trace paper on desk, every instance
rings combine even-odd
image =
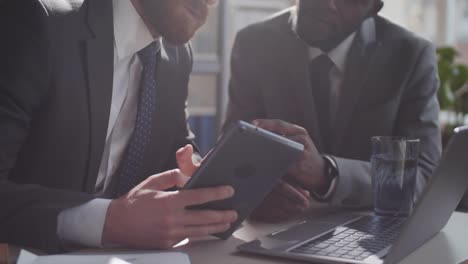
[[[22,250],[19,257],[17,264],[61,264],[65,263],[70,264],[191,264],[188,255],[181,253],[152,253],[130,254],[100,255],[65,255],[43,256],[37,256],[27,251]]]

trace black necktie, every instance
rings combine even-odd
[[[140,92],[135,127],[121,162],[119,168],[115,174],[108,192],[111,198],[117,198],[125,194],[137,185],[144,180],[142,176],[138,174],[143,162],[145,151],[150,141],[154,114],[156,109],[156,81],[155,76],[156,72],[157,56],[160,47],[158,42],[153,42],[145,48],[138,52],[139,57],[143,66],[140,84]]]
[[[330,119],[331,119],[330,111],[331,95],[330,88],[331,90],[330,72],[334,64],[327,55],[322,54],[311,62],[309,66],[309,70],[312,89],[320,128],[321,136],[323,141],[321,145],[322,147],[321,152],[327,153],[331,151],[331,136],[332,132]]]

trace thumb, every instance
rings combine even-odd
[[[149,189],[158,191],[162,191],[174,187],[183,187],[187,182],[189,178],[188,178],[181,173],[180,170],[175,169],[175,170],[168,171],[149,177],[143,184],[142,182],[142,187]],[[135,188],[138,189],[140,188]]]
[[[194,152],[193,147],[192,145],[186,145],[185,147],[178,150],[176,154],[176,158],[179,169],[183,175],[187,176],[188,177],[192,176],[194,172],[198,169],[199,165],[200,164],[195,164],[192,159],[192,156]]]

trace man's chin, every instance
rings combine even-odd
[[[172,45],[178,46],[187,44],[193,37],[194,34],[182,34],[178,33],[180,34],[168,34],[163,36],[164,39]]]
[[[310,46],[319,48],[325,52],[327,52],[337,47],[348,35],[344,34],[337,36],[330,36],[329,32],[324,32],[321,34],[316,33],[312,34],[301,34],[300,32],[296,32],[296,33],[300,39],[301,39]],[[316,36],[321,36],[324,38],[316,38]]]
[[[312,47],[316,47],[322,49],[328,46],[329,45],[328,41],[324,39],[320,39],[315,37],[317,35],[311,36],[312,35],[301,34],[297,32],[298,37],[301,39],[310,46]]]
[[[186,21],[186,23],[179,23],[177,26],[176,23],[169,23],[162,27],[160,32],[162,37],[171,44],[176,45],[183,45],[189,42],[194,36],[197,30],[202,26],[194,23],[188,23],[191,21]]]

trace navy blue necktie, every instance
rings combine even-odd
[[[127,193],[144,179],[143,175],[138,175],[140,169],[142,165],[146,148],[150,142],[153,120],[156,108],[156,87],[157,85],[155,75],[156,75],[157,57],[160,47],[158,42],[154,42],[138,52],[138,54],[143,66],[140,85],[140,93],[137,113],[135,127],[119,167],[110,188],[110,198],[117,198]]]
[[[320,128],[321,136],[323,141],[321,145],[322,147],[321,152],[327,153],[331,151],[331,139],[332,131],[330,119],[331,117],[330,113],[331,93],[330,71],[334,65],[330,58],[326,55],[322,54],[311,62],[309,66],[311,85],[313,90],[315,106]]]

